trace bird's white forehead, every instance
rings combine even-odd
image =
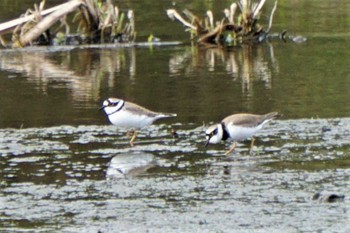
[[[104,99],[103,106],[107,106],[111,104],[109,103],[115,103],[119,101],[120,101],[120,99],[114,98],[109,98],[105,100]]]
[[[109,104],[108,100],[104,100],[103,102],[103,106],[108,106]]]
[[[206,129],[205,133],[208,134],[214,131],[217,127],[217,125],[212,125],[210,126],[209,126],[207,130]]]

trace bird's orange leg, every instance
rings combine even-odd
[[[252,137],[249,151],[250,154],[252,150],[254,145],[255,139],[256,138]]]
[[[135,130],[133,133],[133,135],[130,141],[130,145],[133,146],[134,146],[134,140],[135,140],[137,135],[137,131]]]
[[[227,155],[231,153],[235,150],[236,146],[236,142],[233,142],[233,144],[231,148],[224,154]]]

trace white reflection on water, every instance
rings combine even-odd
[[[110,179],[117,178],[122,178],[126,176],[136,176],[141,174],[145,172],[150,168],[155,165],[154,157],[152,154],[146,153],[125,153],[123,154],[119,154],[113,157],[110,162],[107,169],[106,173],[106,177]]]

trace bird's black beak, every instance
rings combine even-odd
[[[205,144],[205,148],[209,145],[210,137],[211,139],[210,135],[206,135],[208,138]]]
[[[104,109],[106,106],[101,106],[98,110],[100,111]]]

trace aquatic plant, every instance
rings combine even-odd
[[[251,0],[238,0],[237,3],[232,3],[228,9],[224,9],[224,16],[221,20],[214,22],[213,14],[209,9],[206,13],[206,17],[202,19],[197,16],[193,13],[186,9],[183,11],[183,15],[188,19],[184,19],[175,9],[168,9],[167,12],[168,17],[173,20],[177,20],[183,24],[190,33],[192,39],[196,39],[197,42],[205,44],[228,45],[250,42],[261,42],[265,40],[271,28],[274,13],[277,7],[277,2],[276,0],[274,6],[271,11],[268,28],[265,31],[262,26],[258,23],[261,12],[266,0],[261,0],[258,2],[254,2]]]
[[[78,21],[78,33],[83,35],[87,35],[88,38],[92,39],[94,43],[101,42],[132,42],[135,40],[136,34],[135,30],[134,13],[132,10],[128,10],[126,14],[128,22],[124,23],[125,13],[119,11],[119,8],[113,5],[111,0],[107,0],[104,2],[101,0],[86,0],[86,7],[81,7],[79,12],[75,16],[73,21],[76,22]]]

